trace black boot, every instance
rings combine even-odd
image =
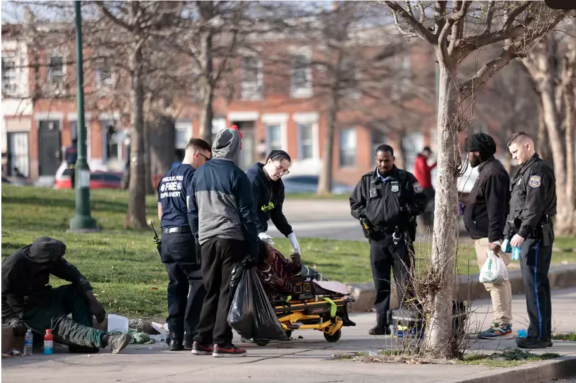
[[[369,330],[369,335],[390,335],[391,333],[389,326],[382,327],[378,326],[375,327]]]
[[[180,351],[184,350],[183,342],[182,339],[175,338],[171,338],[169,345],[169,350],[172,351]]]
[[[517,338],[516,341],[517,345],[519,348],[530,349],[543,349],[549,347],[551,347],[550,343],[553,343],[549,340],[541,340],[537,338],[533,338],[529,337],[527,338]]]

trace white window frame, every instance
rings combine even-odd
[[[419,132],[410,132],[405,134],[402,138],[402,151],[405,159],[404,168],[407,171],[413,173],[416,157],[422,150],[424,146],[424,136],[422,132],[418,131]]]
[[[386,133],[380,130],[376,129],[371,129],[371,137],[370,135],[371,146],[370,159],[372,164],[373,159],[375,156],[377,147],[383,144],[386,144],[387,138],[388,138]],[[374,142],[374,134],[381,134],[383,138],[383,142],[377,143]]]
[[[298,160],[303,161],[309,161],[315,159],[315,149],[316,145],[314,137],[315,135],[314,130],[315,132],[315,127],[316,123],[308,122],[297,122],[298,144]],[[311,148],[311,156],[308,158],[304,158],[304,148],[303,135],[302,135],[304,127],[310,128],[310,143],[308,144]]]
[[[49,55],[48,62],[48,77],[49,83],[57,85],[59,84],[63,84],[65,82],[66,70],[66,55],[62,52],[53,52]],[[52,58],[57,58],[55,57],[60,57],[62,60],[62,80],[60,81],[55,81],[54,82],[51,61],[52,63]]]
[[[297,125],[302,124],[312,124],[313,128],[313,158],[310,160],[319,161],[320,159],[320,151],[319,128],[319,114],[315,112],[307,112],[303,113],[297,113],[293,114],[292,119]],[[300,158],[301,149],[300,140],[300,134],[298,130],[298,153]]]
[[[278,114],[262,114],[261,121],[265,124],[266,130],[266,142],[267,152],[270,152],[272,150],[271,146],[269,130],[271,126],[280,126],[280,141],[281,145],[280,150],[287,150],[287,129],[288,113],[280,113]]]
[[[241,100],[261,100],[263,96],[263,65],[262,61],[258,56],[254,55],[244,55],[241,60]],[[247,81],[245,80],[244,65],[244,59],[248,58],[252,58],[257,60],[257,66],[256,83]]]
[[[185,149],[188,141],[193,137],[193,130],[192,121],[189,119],[183,119],[175,121],[175,149]],[[178,133],[184,133],[185,139],[183,143],[178,143]]]
[[[8,95],[14,94],[18,93],[19,88],[18,73],[18,58],[14,55],[10,56],[6,55],[2,57],[2,91]],[[6,62],[11,62],[13,65],[7,70]],[[11,73],[10,77],[5,76],[7,73]],[[8,78],[12,81],[7,82]]]
[[[298,49],[295,49],[290,52],[290,83],[291,97],[296,98],[307,98],[312,96],[313,92],[313,83],[311,61],[311,53],[310,49],[306,48],[302,48]],[[296,88],[294,82],[294,75],[296,70],[293,66],[293,58],[296,56],[303,56],[307,61],[307,65],[305,71],[307,81],[305,85],[301,87]]]
[[[97,89],[113,88],[115,78],[114,73],[111,67],[109,65],[108,67],[102,66],[96,70],[96,83]],[[102,82],[101,74],[103,69],[109,69],[110,73],[110,77]]]
[[[357,136],[357,127],[349,127],[351,128],[339,129],[339,146],[338,144],[339,151],[339,168],[356,168],[358,162],[357,155],[357,147],[358,143]],[[348,147],[348,143],[345,148],[343,145],[343,136],[342,131],[351,131],[352,133],[351,137],[353,138],[354,143],[353,147]],[[354,151],[354,160],[353,164],[343,164],[342,159],[343,161],[342,151]]]

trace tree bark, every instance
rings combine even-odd
[[[576,225],[575,196],[575,164],[576,158],[574,153],[575,137],[574,131],[576,122],[575,119],[576,114],[575,107],[574,82],[576,78],[576,71],[573,66],[576,65],[576,44],[571,44],[572,50],[569,54],[565,62],[565,69],[566,78],[563,85],[563,96],[565,107],[565,117],[566,129],[565,133],[566,151],[566,218],[565,235],[572,235],[576,234]]]
[[[453,335],[452,324],[452,306],[455,272],[457,218],[455,212],[457,204],[457,167],[460,163],[458,151],[459,110],[458,106],[459,100],[458,85],[454,82],[457,77],[457,64],[445,63],[440,64],[439,92],[437,125],[438,147],[439,145],[437,164],[438,175],[436,187],[435,208],[435,220],[431,260],[430,280],[431,285],[426,293],[428,306],[425,312],[430,315],[426,325],[424,344],[424,350],[429,355],[445,358],[453,358],[455,351],[451,339]]]
[[[207,31],[202,33],[201,42],[201,55],[200,60],[203,67],[203,74],[200,79],[201,87],[202,108],[200,115],[200,138],[211,144],[212,129],[213,109],[214,86],[212,81],[213,73],[212,40],[212,35],[210,31]]]
[[[147,228],[145,209],[145,197],[146,187],[145,183],[144,140],[144,91],[141,66],[142,58],[142,45],[138,37],[134,45],[130,61],[131,75],[130,103],[131,121],[131,156],[130,167],[129,200],[128,211],[125,222],[125,227],[140,229]]]
[[[333,87],[330,92],[328,106],[327,124],[323,140],[323,152],[321,172],[319,178],[318,189],[317,194],[330,194],[333,177],[334,138],[336,130],[336,125],[338,109],[338,91]]]
[[[554,163],[554,172],[556,180],[556,186],[557,204],[560,208],[557,211],[555,232],[559,235],[565,235],[570,233],[573,224],[570,218],[572,214],[568,214],[566,207],[568,202],[566,196],[566,174],[565,169],[566,159],[564,147],[560,133],[560,121],[556,107],[553,82],[554,80],[547,72],[541,85],[542,103],[544,114],[544,118],[546,125]]]
[[[145,173],[145,180],[144,178],[145,185],[146,195],[154,195],[155,191],[152,182],[152,168],[151,155],[150,128],[149,121],[144,121],[144,151]]]

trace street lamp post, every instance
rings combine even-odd
[[[84,108],[84,89],[83,66],[81,5],[81,1],[75,1],[75,26],[76,48],[77,82],[77,149],[78,155],[75,168],[76,188],[76,206],[75,215],[70,221],[70,231],[75,232],[97,231],[96,220],[91,217],[90,212],[90,172],[86,157],[86,132]]]

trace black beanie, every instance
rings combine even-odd
[[[496,144],[493,138],[487,134],[481,133],[477,133],[467,138],[466,141],[465,150],[468,152],[473,152],[478,151],[483,159],[486,159],[494,155],[496,151]]]

